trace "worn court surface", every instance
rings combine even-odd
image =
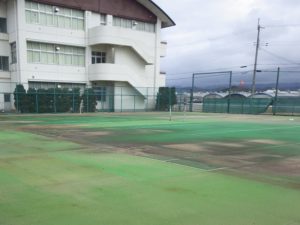
[[[237,225],[300,225],[300,117],[284,117],[210,114],[175,114],[172,121],[168,121],[168,115],[164,113],[145,113],[141,114],[99,114],[77,115],[0,115],[0,225],[92,225],[96,224],[111,225]]]

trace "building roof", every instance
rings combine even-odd
[[[158,5],[151,0],[135,0],[144,6],[159,18],[162,22],[162,28],[164,28],[173,26],[177,25],[175,23],[166,12],[161,9]]]
[[[115,1],[107,0],[87,0],[83,1],[73,0],[67,0],[63,1],[59,0],[30,0],[33,1],[38,2],[46,4],[54,5],[90,11],[101,13],[109,14],[126,18],[133,19],[141,20],[147,22],[155,23],[157,18],[162,22],[162,28],[170,27],[175,25],[175,22],[156,4],[151,0],[113,0]]]

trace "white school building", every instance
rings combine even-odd
[[[134,107],[141,110],[154,108],[156,95],[158,88],[165,85],[165,74],[160,71],[160,58],[165,56],[167,43],[161,40],[161,29],[176,25],[171,18],[158,6],[150,0],[87,0],[83,1],[71,0],[0,0],[0,111],[9,111],[14,109],[13,93],[17,84],[23,84],[25,89],[32,88],[77,87],[84,88],[88,86],[93,87],[96,93],[101,93],[101,105],[110,104],[114,111],[132,109],[133,99],[129,96],[134,96]],[[109,98],[102,98],[106,95],[112,96]]]

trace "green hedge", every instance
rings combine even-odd
[[[38,89],[29,88],[27,93],[23,85],[17,85],[14,92],[14,97],[16,110],[21,113],[55,113],[76,112],[80,112],[80,103],[82,99],[82,96],[80,96],[80,88],[75,88],[71,89],[65,88]]]

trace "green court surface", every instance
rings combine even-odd
[[[282,117],[186,113],[175,113],[170,121],[167,113],[140,113],[64,115],[0,115],[0,225],[125,225],[292,225],[300,225],[300,117]]]

